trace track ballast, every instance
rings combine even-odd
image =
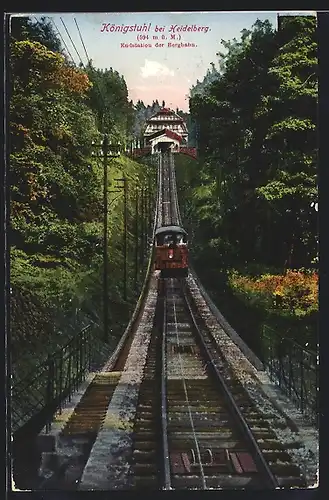
[[[303,487],[305,483],[299,468],[294,465],[290,457],[228,365],[203,318],[201,302],[192,294],[188,280],[162,279],[154,272],[150,275],[149,289],[138,320],[129,338],[129,354],[125,348],[117,362],[121,370],[110,369],[97,374],[58,437],[56,451],[43,456],[42,485],[44,489],[183,489],[256,489],[288,487]],[[158,155],[158,199],[154,228],[166,225],[181,225],[181,218],[178,205],[173,154]],[[118,407],[113,406],[113,398],[121,402]],[[143,357],[138,353],[143,346]]]

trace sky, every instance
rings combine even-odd
[[[212,61],[217,68],[218,58],[215,53],[224,49],[220,40],[240,39],[242,30],[251,28],[255,21],[268,19],[276,29],[278,12],[271,11],[263,12],[252,12],[211,12],[119,13],[63,13],[29,14],[36,19],[45,16],[50,17],[55,28],[64,39],[69,51],[76,63],[80,63],[80,57],[85,65],[88,57],[96,68],[112,68],[124,76],[128,88],[129,98],[135,102],[140,98],[146,105],[157,99],[161,105],[163,99],[167,106],[173,109],[178,108],[188,112],[188,91],[198,80],[202,81]],[[299,12],[279,11],[283,14],[315,14],[315,12],[305,11]],[[136,30],[137,26],[147,28],[146,31],[126,31],[129,26]],[[151,47],[136,47],[135,44],[150,44]],[[70,36],[76,47],[79,58],[71,42]],[[179,44],[190,44],[190,47],[180,47]],[[80,38],[79,30],[85,46],[86,53]],[[167,46],[171,43],[179,46]]]

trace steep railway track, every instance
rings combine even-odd
[[[143,382],[140,389],[134,429],[133,451],[130,463],[131,488],[165,489],[258,489],[284,487],[303,487],[304,483],[299,470],[291,461],[287,452],[279,447],[275,436],[244,390],[237,382],[227,368],[224,369],[220,353],[211,336],[205,329],[197,315],[197,305],[193,303],[183,280],[159,280],[159,284],[155,325]]]
[[[164,154],[162,160],[162,176],[161,174],[162,182],[162,194],[161,198],[162,206],[162,225],[175,225],[179,224],[179,220],[177,208],[177,199],[175,195],[175,185],[173,177],[173,172],[172,155]]]
[[[278,442],[274,433],[225,362],[220,349],[204,322],[198,301],[194,299],[185,280],[163,280],[152,274],[149,292],[145,297],[144,324],[142,319],[118,360],[116,370],[98,374],[86,392],[62,432],[61,447],[57,454],[66,457],[64,466],[57,465],[52,476],[43,480],[43,487],[54,489],[210,489],[299,487],[304,485],[303,478],[285,450]],[[160,155],[158,167],[158,204],[154,228],[164,225],[181,224],[172,155]],[[131,384],[133,397],[127,389]],[[143,356],[139,354],[142,345]]]
[[[166,422],[164,437],[168,451],[167,466],[166,488],[181,489],[191,488],[202,489],[274,488],[284,486],[304,486],[298,468],[291,464],[288,454],[282,450],[267,450],[267,457],[259,446],[258,441],[268,442],[275,437],[253,405],[243,388],[239,387],[231,374],[222,372],[220,355],[210,335],[199,325],[189,299],[184,281],[171,279],[165,286],[164,331],[163,356],[165,360],[163,377],[166,382],[164,398],[166,402]]]
[[[162,220],[162,225],[170,225],[172,222],[171,217],[170,194],[169,169],[168,160],[165,155],[162,160],[162,215],[163,213]]]
[[[170,185],[171,186],[170,191],[171,210],[172,212],[171,216],[172,220],[172,223],[176,225],[181,225],[182,222],[181,219],[179,208],[177,193],[174,162],[173,159],[173,155],[170,155],[168,159],[169,163],[169,167]]]

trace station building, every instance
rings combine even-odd
[[[180,152],[180,147],[187,147],[188,133],[185,121],[176,113],[168,108],[164,107],[147,121],[144,132],[144,147],[150,148],[152,154],[158,151],[162,151]]]

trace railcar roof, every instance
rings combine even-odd
[[[186,231],[181,227],[179,226],[173,225],[169,225],[171,226],[165,226],[158,228],[155,232],[155,236],[157,236],[159,234],[171,232],[169,233],[178,232],[185,234],[186,235],[187,235]]]

